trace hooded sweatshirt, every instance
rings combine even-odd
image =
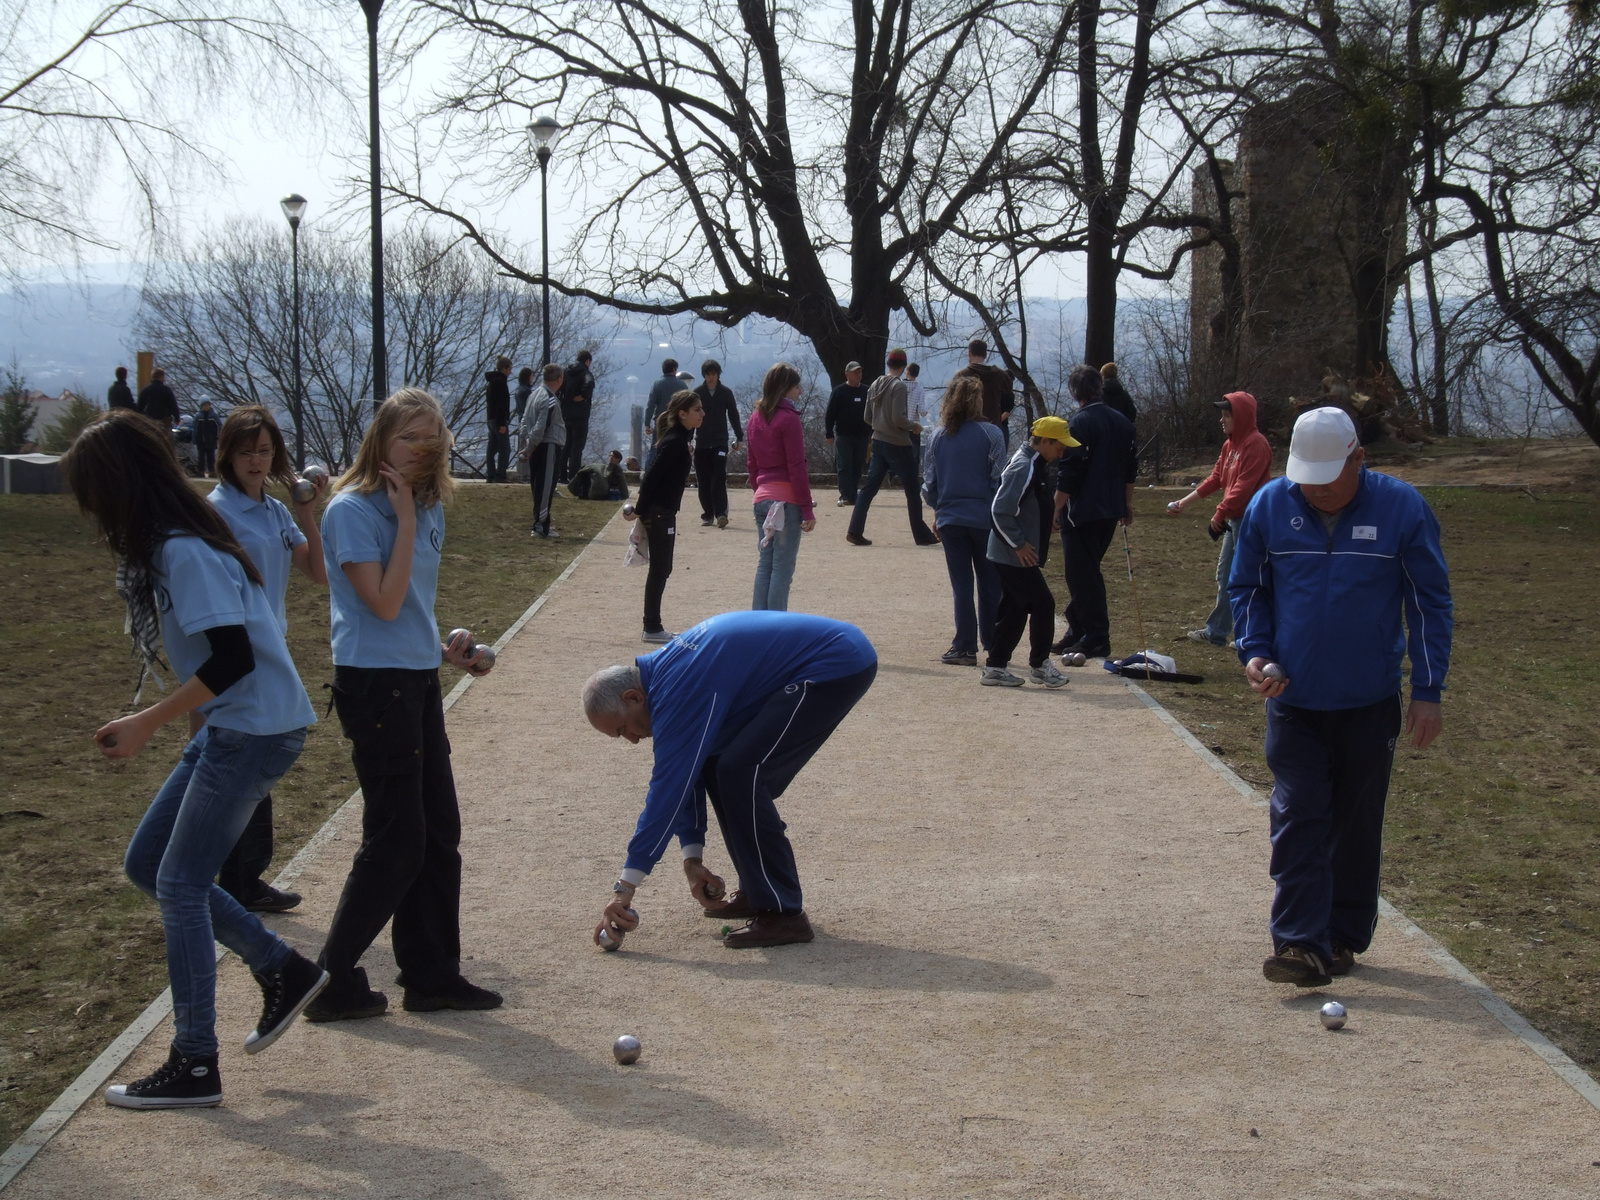
[[[1226,394],[1233,414],[1233,431],[1224,444],[1211,475],[1195,489],[1198,495],[1205,496],[1222,489],[1223,496],[1215,511],[1214,523],[1220,528],[1222,522],[1241,519],[1253,495],[1271,478],[1272,449],[1268,441],[1257,429],[1257,401],[1246,391]]]

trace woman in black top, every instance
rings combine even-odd
[[[635,513],[647,538],[649,551],[649,569],[645,590],[642,640],[649,643],[667,643],[676,635],[664,631],[661,615],[662,594],[672,571],[677,516],[692,465],[691,435],[703,423],[705,412],[699,395],[685,389],[675,394],[657,421],[655,457],[641,482]]]

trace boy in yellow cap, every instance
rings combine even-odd
[[[1049,659],[1054,620],[1054,599],[1041,568],[1048,549],[1052,513],[1047,465],[1078,445],[1066,420],[1048,415],[1032,424],[1030,444],[1019,447],[1004,470],[991,510],[993,525],[986,556],[994,563],[1002,588],[993,641],[980,681],[983,686],[1019,687],[1025,680],[1008,669],[1010,656],[1030,623],[1029,679],[1052,690],[1067,684],[1067,679]]]

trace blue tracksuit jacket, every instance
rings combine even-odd
[[[1257,491],[1242,520],[1229,585],[1240,662],[1259,656],[1282,664],[1291,683],[1280,699],[1289,705],[1316,710],[1350,709],[1375,703],[1401,691],[1402,656],[1409,650],[1413,699],[1438,702],[1448,669],[1453,623],[1451,597],[1437,519],[1416,488],[1388,476],[1363,468],[1360,487],[1330,536],[1319,515],[1286,477],[1275,478]]]
[[[626,871],[648,874],[675,833],[686,848],[703,846],[707,824],[705,792],[699,781],[706,759],[723,751],[758,712],[768,698],[794,682],[827,682],[856,674],[877,662],[876,650],[856,626],[814,615],[773,611],[747,611],[717,615],[681,634],[663,649],[636,659],[650,710],[655,763],[647,798],[627,854]]]

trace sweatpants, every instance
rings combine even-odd
[[[727,448],[723,446],[701,446],[697,443],[694,460],[702,518],[728,517],[729,505],[727,486]]]
[[[758,913],[799,912],[804,904],[793,850],[774,802],[870,688],[877,670],[876,662],[858,673],[834,680],[792,683],[769,696],[753,717],[719,755],[708,758],[700,775],[738,878],[738,887]]]
[[[1049,657],[1054,625],[1054,598],[1040,568],[993,563],[1002,592],[996,616],[994,638],[985,664],[990,667],[1006,667],[1021,638],[1025,627],[1029,627],[1030,637],[1029,667],[1043,666]]]
[[[643,632],[658,632],[663,630],[661,607],[665,586],[673,571],[677,514],[656,509],[638,516],[644,522],[650,557],[645,587],[643,622]]]
[[[531,450],[529,458],[529,477],[533,498],[534,520],[533,528],[535,532],[547,535],[551,532],[551,504],[556,485],[563,447],[550,443],[541,443]]]
[[[358,961],[392,917],[393,954],[411,989],[441,990],[459,977],[460,818],[445,726],[438,671],[337,667],[334,672],[333,699],[343,732],[352,745],[352,757],[363,799],[362,838],[318,960],[332,976],[328,990],[336,997],[359,991]]]
[[[255,896],[264,873],[270,865],[274,851],[274,823],[272,797],[270,791],[256,806],[248,822],[218,874],[217,884],[243,905]]]
[[[1075,523],[1064,520],[1061,529],[1065,578],[1071,598],[1064,611],[1070,630],[1081,638],[1085,653],[1106,654],[1110,649],[1109,619],[1106,588],[1101,563],[1112,541],[1119,523],[1115,518]]]
[[[1369,947],[1377,919],[1383,820],[1396,740],[1401,730],[1401,702],[1398,693],[1372,705],[1351,709],[1320,711],[1291,706],[1275,698],[1267,701],[1266,759],[1275,779],[1270,806],[1271,851],[1270,872],[1276,884],[1270,926],[1275,951],[1291,944],[1310,947],[1329,959],[1335,941],[1360,954]]]

